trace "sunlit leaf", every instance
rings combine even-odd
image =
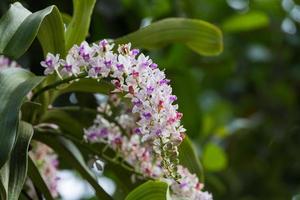
[[[234,32],[249,31],[257,29],[268,26],[269,24],[269,18],[264,12],[256,11],[252,11],[244,14],[237,14],[230,17],[223,22],[223,27],[224,31],[229,32]]]
[[[127,196],[125,200],[170,200],[168,184],[164,182],[156,181],[149,181],[141,185],[136,188]]]
[[[43,80],[43,77],[38,77],[28,71],[21,69],[16,69],[11,68],[11,69],[2,70],[0,73],[0,109],[0,128],[1,126],[0,135],[0,144],[1,148],[0,155],[0,169],[8,159],[12,150],[17,137],[16,132],[17,128],[19,111],[24,98],[31,90]]]
[[[67,28],[66,35],[66,48],[67,50],[75,44],[78,44],[85,40],[86,36],[87,37],[90,25],[91,17],[92,13],[96,0],[73,0],[73,14],[72,19]]]
[[[205,146],[203,156],[203,164],[206,170],[213,171],[218,171],[222,170],[227,167],[227,158],[226,154],[222,148],[221,148],[217,145],[213,143],[209,143]]]
[[[180,43],[184,44],[190,48],[194,51],[202,55],[217,55],[222,52],[223,47],[222,34],[220,30],[215,26],[207,22],[200,20],[193,19],[175,18],[170,18],[155,22],[150,25],[139,30],[117,39],[114,41],[118,44],[131,42],[134,47],[144,48],[149,49],[158,48],[171,43]]]

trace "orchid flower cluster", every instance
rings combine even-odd
[[[57,154],[55,154],[55,153],[51,148],[44,144],[39,142],[36,142],[32,144],[33,148],[29,153],[30,156],[35,163],[41,174],[53,197],[58,197],[57,186],[59,180],[58,173],[58,167],[59,163]],[[30,191],[28,193],[34,195],[34,192]]]
[[[84,137],[86,141],[94,143],[102,143],[114,150],[130,165],[134,168],[134,171],[146,177],[157,179],[164,179],[170,184],[173,192],[174,198],[183,199],[208,200],[212,199],[211,194],[201,191],[203,187],[196,176],[192,174],[185,168],[179,165],[178,154],[178,147],[184,138],[185,129],[181,126],[180,121],[182,114],[178,111],[178,105],[174,103],[178,97],[172,94],[172,89],[166,76],[150,58],[142,53],[137,49],[131,49],[131,44],[119,45],[117,52],[113,51],[114,44],[109,43],[107,40],[102,40],[97,44],[95,43],[90,46],[87,42],[83,42],[79,45],[74,45],[68,53],[65,59],[60,59],[60,56],[49,53],[46,58],[41,64],[45,69],[45,75],[56,73],[62,79],[69,77],[79,77],[91,78],[99,80],[104,79],[111,81],[115,88],[112,92],[113,96],[119,95],[130,100],[130,104],[121,109],[122,113],[118,116],[114,116],[109,104],[102,105],[98,109],[99,114],[94,121],[94,125],[84,130],[85,134]],[[113,117],[113,122],[106,117]]]
[[[91,143],[101,143],[106,145],[115,151],[120,158],[134,168],[134,172],[138,172],[133,177],[140,176],[143,178],[159,179],[170,184],[172,199],[177,200],[175,199],[181,200],[185,199],[194,200],[211,200],[212,198],[210,193],[201,191],[205,185],[199,182],[198,178],[195,174],[191,174],[188,169],[180,165],[177,166],[177,172],[180,178],[176,180],[172,178],[164,177],[166,170],[162,165],[163,161],[161,157],[153,157],[154,151],[151,145],[151,143],[142,141],[142,136],[134,132],[138,117],[129,111],[126,106],[122,108],[123,107],[117,104],[120,102],[114,93],[113,98],[114,101],[101,104],[98,108],[98,114],[92,126],[84,130],[85,134],[85,140]],[[122,112],[118,116],[114,116],[111,108],[117,106]],[[107,117],[114,117],[114,122],[108,121]],[[124,135],[124,131],[127,133]]]
[[[156,63],[152,62],[150,58],[139,52],[139,49],[131,49],[131,44],[119,45],[117,54],[113,50],[114,44],[110,44],[107,40],[103,40],[96,44],[90,46],[87,42],[83,42],[79,45],[73,45],[65,59],[60,59],[58,55],[48,54],[45,61],[42,61],[41,64],[45,69],[46,76],[55,72],[62,78],[87,74],[87,77],[98,79],[109,78],[115,87],[112,93],[119,93],[124,94],[124,97],[130,99],[132,104],[131,112],[137,114],[139,119],[136,123],[137,127],[133,131],[142,137],[142,142],[151,141],[155,153],[164,158],[163,163],[164,167],[168,168],[169,176],[173,177],[177,176],[176,167],[177,157],[173,161],[174,156],[167,155],[168,151],[165,151],[166,148],[176,154],[178,146],[184,138],[185,129],[180,125],[181,113],[177,111],[178,105],[173,103],[178,98],[172,94],[172,89],[169,84],[170,80],[167,79],[164,72],[159,69]]]

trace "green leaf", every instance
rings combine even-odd
[[[171,43],[180,43],[184,44],[194,51],[201,55],[209,56],[216,55],[220,54],[223,49],[222,34],[220,30],[215,26],[207,22],[200,20],[193,19],[175,18],[169,18],[159,21],[155,22],[150,25],[139,30],[117,39],[114,41],[118,44],[126,43],[131,42],[134,47],[144,48],[149,49],[158,48]]]
[[[81,174],[84,179],[88,181],[95,190],[98,197],[104,200],[112,200],[112,199],[103,189],[98,183],[93,174],[86,165],[81,153],[73,143],[66,139],[51,135],[52,134],[44,134],[40,133],[42,134],[36,134],[36,139],[46,144],[56,151],[61,158],[67,163],[70,163],[71,167],[75,169]]]
[[[22,23],[15,32],[10,32],[11,35],[13,35],[5,47],[3,51],[4,54],[12,57],[17,58],[24,54],[30,46],[34,39],[39,32],[39,38],[45,55],[47,51],[48,52],[59,53],[63,55],[65,54],[63,33],[64,31],[62,20],[58,10],[55,6],[51,6],[44,9],[34,13],[30,14]]]
[[[39,111],[41,108],[41,104],[39,103],[34,102],[30,101],[25,101],[22,106],[21,109],[22,116],[21,120],[32,123],[34,121],[35,113],[39,112]]]
[[[213,143],[209,143],[205,146],[203,156],[203,164],[206,170],[213,171],[220,171],[227,167],[227,158],[226,154],[222,148],[221,148],[217,145]]]
[[[54,199],[51,194],[48,187],[41,175],[38,169],[31,158],[29,156],[28,167],[28,175],[30,179],[31,179],[33,183],[37,188],[44,196],[47,200],[54,200]]]
[[[167,183],[158,181],[147,181],[147,182],[141,185],[136,188],[127,196],[125,200],[168,200],[170,199],[169,192],[169,188]]]
[[[40,17],[44,16],[44,18],[40,27],[38,34],[38,38],[42,46],[45,57],[48,52],[60,54],[62,58],[63,57],[64,57],[66,52],[65,47],[65,30],[62,17],[57,7],[55,6],[51,6],[37,13],[35,14],[37,18],[39,15]]]
[[[18,136],[15,147],[14,148],[11,155],[9,163],[9,169],[10,167],[9,174],[8,196],[8,200],[18,200],[27,176],[28,154],[29,143],[30,143],[33,134],[33,130],[32,125],[25,122],[20,122],[18,129]]]
[[[62,18],[64,23],[66,26],[67,28],[68,26],[72,20],[72,16],[68,15],[70,14],[65,13],[61,13]]]
[[[91,18],[92,13],[96,2],[96,0],[73,0],[73,16],[71,21],[67,28],[66,33],[66,48],[67,50],[71,48],[74,44],[78,44],[85,40],[88,34]]]
[[[10,8],[4,15],[1,19],[0,22],[0,53],[3,53],[9,42],[12,38],[14,34],[22,23],[31,13],[31,12],[26,9],[18,2],[12,4]]]
[[[62,131],[70,134],[74,136],[79,139],[79,138],[82,139],[83,131],[84,126],[81,124],[82,123],[68,113],[62,110],[56,109],[51,109],[53,110],[48,110],[43,116],[41,119],[41,122],[44,123],[53,123],[59,126]]]
[[[229,32],[234,32],[249,31],[265,27],[269,25],[269,18],[264,12],[256,11],[252,11],[245,14],[237,14],[230,17],[223,22],[223,27],[224,31]]]
[[[2,200],[7,200],[5,199],[14,200],[18,200],[21,191],[27,175],[27,167],[28,149],[31,138],[33,134],[33,130],[31,125],[25,122],[20,122],[18,130],[18,137],[10,159],[6,163],[0,170],[0,196]]]
[[[1,18],[0,25],[0,53],[16,58],[17,58],[24,54],[30,46],[36,36],[38,35],[40,41],[45,54],[48,52],[59,53],[63,56],[65,55],[64,36],[64,28],[61,16],[56,6],[50,6],[44,9],[34,13],[32,13],[25,8],[18,2],[13,4],[6,14]]]
[[[28,71],[18,68],[12,68],[0,71],[0,103],[0,128],[1,126],[0,135],[0,144],[1,148],[0,155],[0,169],[8,159],[13,148],[13,146],[16,140],[16,134],[18,119],[19,111],[24,98],[27,94],[43,80],[43,77],[38,77]]]
[[[300,194],[298,195],[293,196],[292,200],[300,200]]]
[[[181,144],[180,143],[179,150],[179,158],[180,164],[188,168],[191,173],[195,173],[202,182],[204,179],[203,173],[203,169],[201,164],[199,160],[193,145],[190,139],[189,139],[187,135]]]
[[[79,92],[96,93],[109,94],[109,92],[113,90],[113,85],[110,83],[106,81],[102,80],[98,81],[94,79],[88,78],[84,78],[77,81],[72,82],[71,84],[66,84],[68,85],[64,88],[58,89],[53,92],[53,94],[51,102],[60,95],[70,92]]]

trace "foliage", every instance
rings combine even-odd
[[[39,154],[35,155],[35,160],[30,157],[28,162],[28,149],[30,142],[33,148],[40,143],[31,143],[31,138],[47,145],[40,151],[41,156],[45,153],[50,155],[52,150],[56,152],[62,165],[68,168],[77,170],[82,177],[94,188],[96,197],[100,199],[113,199],[98,183],[95,175],[87,165],[90,153],[105,160],[114,167],[104,170],[106,174],[112,173],[116,175],[113,179],[117,182],[127,181],[120,179],[120,174],[128,170],[126,179],[138,172],[125,167],[124,163],[112,158],[106,157],[103,151],[108,147],[94,146],[83,141],[83,129],[89,125],[85,120],[79,120],[63,111],[76,111],[75,106],[67,107],[69,103],[65,102],[63,107],[58,106],[60,97],[74,92],[97,93],[103,92],[107,94],[112,85],[86,79],[87,73],[76,74],[67,78],[63,78],[50,75],[46,77],[37,76],[26,70],[9,66],[10,62],[1,56],[2,67],[9,69],[1,69],[0,73],[1,93],[0,97],[1,103],[1,129],[0,189],[1,199],[18,199],[22,190],[22,198],[33,198],[32,194],[26,192],[24,184],[27,174],[27,165],[29,166],[28,175],[32,182],[37,198],[56,199],[55,182],[48,184],[53,177],[52,171],[56,166],[55,159],[51,158],[41,161]],[[0,42],[0,53],[11,58],[18,58],[26,53],[37,36],[45,56],[58,53],[63,59],[71,47],[82,42],[88,35],[92,13],[96,0],[73,0],[74,9],[72,18],[60,13],[56,6],[51,6],[36,12],[32,13],[18,2],[13,3],[0,20],[0,32],[2,36]],[[182,43],[201,55],[218,55],[222,50],[222,38],[221,31],[215,26],[204,21],[193,19],[173,18],[159,21],[126,36],[116,39],[116,43],[132,42],[133,47],[141,47],[150,48],[172,43]],[[122,194],[115,193],[115,198],[138,199],[144,198],[149,199],[157,198],[162,199],[170,199],[168,183],[155,181],[149,181],[133,190],[135,182],[124,183],[128,188],[127,192]],[[196,180],[203,176],[202,168],[191,142],[187,137],[181,145],[179,162],[189,169],[182,168],[184,173]],[[76,110],[87,119],[92,112],[94,118],[97,111],[94,106],[89,108],[89,104],[84,104]],[[165,143],[162,150],[163,163],[167,161],[165,155],[172,149],[164,149],[169,145]],[[175,184],[179,184],[179,178],[184,178],[170,171],[170,176],[176,180]],[[162,166],[169,170],[174,163],[166,163]],[[112,117],[106,116],[108,121],[118,124]],[[174,151],[176,160],[177,152],[177,146]],[[188,169],[190,170],[197,175],[190,174]],[[198,182],[197,189],[202,189]],[[143,176],[145,180],[152,177]],[[52,59],[50,65],[54,64]]]
[[[103,38],[120,38],[144,26],[165,18],[181,17],[205,20],[221,28],[224,33],[224,52],[216,57],[203,57],[185,47],[185,42],[177,42],[169,45],[159,44],[159,48],[151,48],[149,54],[159,65],[166,69],[167,76],[171,79],[174,92],[178,97],[179,110],[184,114],[183,123],[196,151],[197,161],[201,161],[205,175],[205,187],[214,194],[214,199],[290,199],[299,193],[299,169],[300,165],[299,154],[299,96],[298,92],[300,76],[299,65],[299,1],[287,0],[277,1],[201,0],[174,1],[168,0],[98,0],[95,5],[90,28],[86,35],[89,42],[97,41]],[[60,125],[65,133],[81,140],[79,131],[68,130],[68,124],[75,124],[74,129],[89,126],[95,114],[91,113],[85,118],[77,111],[52,110],[44,114],[37,113],[34,117],[26,117],[22,111],[23,120],[34,122],[59,122],[64,119]],[[94,109],[97,105],[97,99],[85,92],[94,92],[101,83],[95,81],[89,91],[79,83],[75,82],[73,86],[65,87],[46,94],[39,101],[46,101],[49,94],[56,106],[70,106],[69,97],[76,97],[75,106],[87,106]],[[104,175],[113,178],[122,190],[114,197],[121,199],[140,184],[134,185],[119,180],[130,180],[130,172],[109,162],[109,169]],[[30,10],[42,10],[54,2],[60,10],[64,23],[70,24],[72,12],[69,1],[41,1],[23,0],[22,4]],[[37,41],[33,41],[32,45],[18,61],[36,74],[43,74],[38,62],[44,57],[40,45]],[[26,104],[21,108],[35,113],[43,109],[40,104]],[[0,2],[0,11],[3,15],[8,9],[9,2],[4,0]],[[84,148],[79,148],[86,160],[89,155]],[[49,41],[59,37],[49,36]],[[58,53],[59,50],[45,50]],[[54,81],[49,77],[47,81]],[[1,48],[3,39],[0,39]],[[105,90],[103,86],[98,87]]]

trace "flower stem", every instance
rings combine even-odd
[[[37,133],[44,133],[53,134],[57,136],[61,136],[73,142],[86,150],[92,154],[98,156],[103,159],[107,162],[111,164],[120,166],[124,169],[140,177],[143,177],[148,179],[151,180],[151,177],[146,177],[142,174],[134,170],[135,169],[124,165],[124,162],[120,163],[116,160],[109,158],[105,155],[105,156],[100,152],[94,149],[87,143],[82,140],[78,139],[75,137],[68,134],[64,134],[59,131],[55,130],[48,129],[46,130],[39,128],[34,128]]]
[[[119,128],[123,135],[128,136],[129,136],[125,129],[123,128],[119,122],[112,117],[108,115],[104,112],[97,111],[97,110],[85,107],[71,106],[66,106],[62,107],[56,107],[51,109],[54,109],[66,111],[81,111],[87,113],[94,114],[98,114],[102,116],[105,119],[110,122],[114,123]]]
[[[34,101],[37,97],[45,92],[54,88],[56,88],[60,85],[68,83],[74,80],[84,78],[88,76],[87,72],[83,72],[85,73],[82,73],[76,76],[72,76],[64,79],[62,80],[55,81],[55,82],[42,88],[35,93],[34,94],[32,97],[32,101]]]

